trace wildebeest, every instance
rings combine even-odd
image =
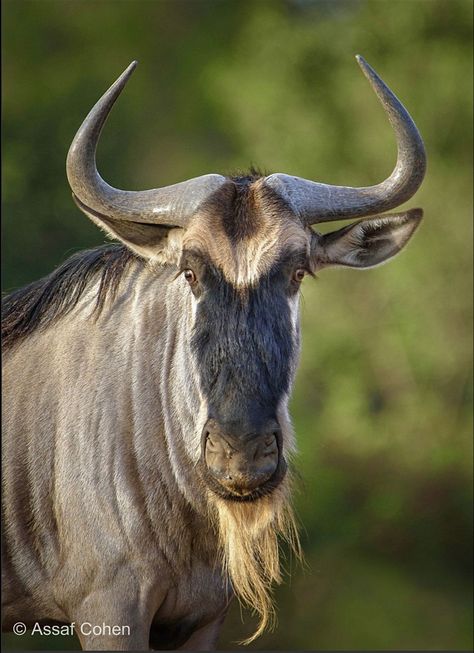
[[[278,542],[281,535],[298,547],[290,501],[289,462],[295,447],[288,411],[288,401],[299,354],[298,296],[302,278],[330,265],[369,268],[391,258],[403,248],[421,221],[421,209],[379,216],[409,199],[417,190],[425,173],[425,153],[420,135],[405,108],[361,57],[357,59],[383,106],[396,133],[399,159],[391,176],[378,185],[361,188],[331,186],[284,174],[229,176],[210,174],[164,188],[145,191],[124,191],[109,187],[96,170],[95,154],[100,132],[111,108],[136,66],[133,62],[92,109],[75,136],[67,158],[67,174],[76,204],[96,224],[119,242],[74,255],[50,275],[10,295],[4,302],[3,334],[4,342],[4,624],[7,629],[16,621],[73,623],[84,649],[213,649],[233,594],[260,613],[259,635],[272,616],[271,585],[280,581]],[[310,228],[320,222],[376,215],[323,235]],[[121,627],[120,635],[110,632],[112,625]]]

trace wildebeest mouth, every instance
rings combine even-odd
[[[208,488],[219,497],[227,501],[242,502],[253,502],[263,497],[268,496],[278,487],[285,477],[287,470],[287,464],[283,457],[280,457],[278,466],[272,477],[260,486],[250,491],[245,491],[241,493],[237,491],[233,492],[224,487],[214,478],[206,467],[205,463],[201,464],[203,480]]]

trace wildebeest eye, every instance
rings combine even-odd
[[[195,283],[197,279],[195,273],[190,269],[185,269],[184,272],[184,277],[189,284],[191,285]]]
[[[292,280],[296,283],[301,283],[301,282],[304,278],[306,274],[306,270],[302,268],[297,268],[293,273],[293,275]]]

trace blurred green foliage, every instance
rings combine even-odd
[[[277,592],[279,627],[253,644],[254,649],[471,649],[472,532],[471,359],[472,4],[470,0],[319,1],[315,0],[205,1],[12,0],[3,2],[4,157],[3,180],[3,288],[13,289],[48,272],[71,252],[103,242],[103,235],[72,205],[63,163],[70,141],[91,105],[133,58],[141,63],[111,116],[100,144],[99,166],[108,182],[126,188],[155,187],[209,172],[228,173],[254,164],[266,170],[286,172],[334,184],[370,185],[390,173],[396,156],[392,133],[376,99],[352,57],[362,53],[402,99],[417,122],[428,149],[429,172],[412,206],[423,206],[426,218],[409,249],[391,264],[365,273],[342,269],[322,272],[318,281],[305,281],[302,306],[303,353],[292,406],[300,453],[296,465],[302,477],[296,503],[302,525],[307,568],[292,564],[292,576]],[[236,605],[220,640],[227,649],[252,628],[251,617],[242,625]],[[6,647],[61,648],[69,642],[9,637],[5,638]]]

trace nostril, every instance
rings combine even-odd
[[[210,431],[206,431],[204,435],[204,439],[206,443],[206,446],[209,447],[214,450],[215,448],[216,450],[216,444],[212,439]]]
[[[273,433],[267,436],[263,441],[261,445],[257,449],[255,457],[254,455],[254,460],[261,458],[274,458],[277,454],[278,450],[277,439]]]

